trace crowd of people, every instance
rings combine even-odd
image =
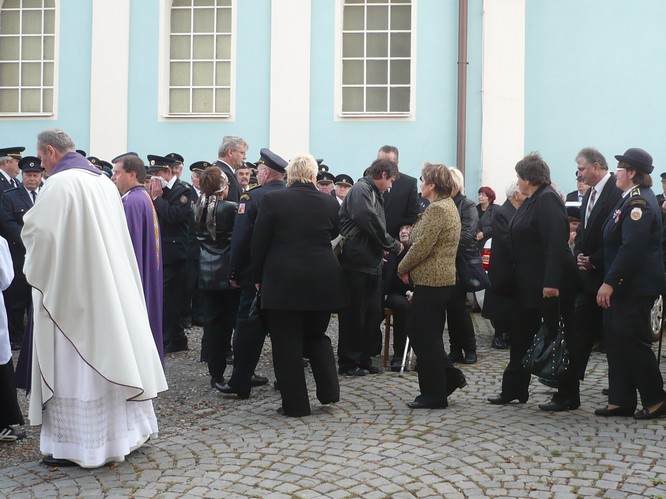
[[[579,386],[595,341],[604,340],[609,366],[608,405],[595,411],[598,416],[629,416],[645,420],[666,415],[666,391],[649,339],[651,303],[665,291],[662,209],[651,189],[652,156],[634,147],[617,156],[617,172],[612,174],[602,153],[586,147],[576,156],[578,185],[572,212],[551,180],[549,166],[536,152],[517,162],[503,205],[495,206],[496,192],[485,185],[478,190],[478,204],[465,196],[464,175],[455,167],[424,162],[419,180],[399,171],[399,149],[386,144],[356,182],[348,174],[333,175],[323,162],[306,153],[287,161],[269,149],[261,149],[257,163],[247,163],[248,143],[239,136],[224,136],[215,162],[191,162],[192,185],[180,179],[185,159],[177,153],[147,156],[147,164],[133,151],[121,154],[108,163],[79,151],[63,130],[47,129],[38,135],[36,156],[23,156],[24,147],[0,149],[0,284],[6,305],[0,308],[0,391],[7,402],[0,411],[0,441],[20,440],[25,434],[15,386],[30,393],[29,422],[42,425],[40,446],[46,465],[95,467],[122,459],[159,431],[151,400],[167,387],[163,367],[166,354],[190,348],[186,332],[190,324],[202,324],[201,360],[207,362],[212,389],[243,400],[269,379],[255,372],[267,336],[270,332],[275,378],[282,399],[278,413],[297,418],[311,413],[304,366],[310,365],[321,405],[340,401],[339,376],[360,377],[383,372],[372,360],[382,349],[380,327],[386,306],[393,314],[393,353],[389,369],[400,370],[407,337],[417,357],[419,393],[408,407],[446,409],[450,395],[468,384],[457,363],[477,363],[475,332],[467,304],[468,288],[460,277],[460,262],[478,256],[492,238],[488,286],[483,312],[495,328],[492,347],[511,350],[498,395],[488,399],[491,404],[527,403],[531,376],[522,361],[540,327],[563,325],[572,362],[551,401],[539,406],[544,411],[571,411],[581,406]],[[339,316],[337,360],[327,331],[332,312]],[[344,245],[338,255],[330,246],[341,234]],[[15,375],[10,349],[21,349]],[[442,337],[448,323],[448,354]],[[637,411],[637,390],[644,408]]]

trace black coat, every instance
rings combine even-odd
[[[23,226],[23,217],[28,210],[34,205],[30,195],[24,187],[10,189],[4,192],[1,199],[2,215],[1,220],[3,237],[7,240],[14,265],[15,273],[22,273],[25,256],[26,251],[20,236],[21,230]]]
[[[189,233],[192,216],[192,202],[191,187],[177,179],[171,188],[164,188],[162,197],[158,197],[153,201],[158,217],[161,235],[163,260],[164,265],[171,265],[187,258],[187,244],[190,237]]]
[[[0,193],[3,193],[8,190],[12,189],[17,188],[10,183],[2,173],[0,173]],[[22,187],[22,183],[17,179],[14,180],[18,183],[18,187]]]
[[[384,207],[387,231],[393,238],[397,238],[401,226],[414,224],[420,211],[416,177],[401,173],[394,183],[390,190],[384,193]]]
[[[592,188],[588,190],[581,204],[581,223],[577,231],[574,244],[574,253],[576,257],[580,254],[588,256],[595,269],[588,271],[579,271],[582,288],[587,292],[596,294],[603,281],[603,244],[602,229],[605,222],[622,196],[622,192],[616,185],[615,174],[611,174],[593,207],[586,225],[585,216]]]
[[[529,198],[525,200],[512,219],[509,226],[511,251],[514,270],[516,293],[519,305],[524,308],[540,308],[543,303],[543,288],[556,288],[563,292],[573,292],[577,287],[577,274],[575,261],[568,245],[569,234],[570,236],[568,219],[562,199],[550,185],[542,184]]]
[[[251,246],[252,266],[256,282],[261,282],[262,308],[280,310],[303,311],[334,311],[347,305],[342,271],[329,242],[339,234],[338,203],[335,198],[319,192],[312,183],[296,183],[285,189],[265,193],[254,227]]]
[[[234,202],[217,200],[214,207],[215,213],[215,227],[209,226],[208,210],[211,208],[209,203],[204,204],[198,203],[195,211],[196,229],[196,236],[200,247],[199,266],[199,289],[209,290],[232,289],[229,281],[230,267],[231,239],[238,206]],[[215,235],[214,240],[211,234],[212,229]]]
[[[226,163],[224,161],[218,160],[215,164],[225,173],[228,178],[229,184],[228,193],[226,199],[227,200],[232,202],[239,203],[242,192],[242,189],[232,168]]]
[[[483,248],[487,240],[493,237],[492,223],[495,215],[496,205],[492,202],[485,211],[482,210],[481,205],[477,205],[477,211],[479,218],[479,231],[483,232],[483,239],[477,241],[480,250]]]

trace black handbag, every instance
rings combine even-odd
[[[261,294],[258,290],[253,299],[248,312],[247,323],[249,330],[255,332],[266,331],[265,320],[263,312],[261,308]]]
[[[490,282],[487,273],[483,267],[482,260],[478,253],[478,248],[475,255],[469,253],[464,251],[456,256],[456,268],[459,280],[466,292],[476,292],[490,287]]]
[[[524,368],[532,374],[541,378],[553,381],[558,381],[562,379],[567,372],[570,366],[569,352],[564,337],[564,329],[560,318],[556,327],[550,326],[545,322],[542,323],[539,330],[536,335],[531,346],[523,358],[522,363]]]

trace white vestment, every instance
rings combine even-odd
[[[110,461],[118,461],[158,431],[151,399],[168,387],[151,332],[139,273],[119,193],[109,178],[78,168],[71,168],[53,175],[42,189],[34,207],[26,213],[21,235],[27,251],[24,269],[28,283],[33,287],[34,322],[32,376],[29,416],[32,425],[42,424],[41,449],[43,453],[74,461],[84,467],[96,467]]]
[[[0,292],[0,365],[4,365],[12,359],[7,316],[3,294]],[[13,265],[7,241],[0,236],[0,291],[7,289],[11,283],[14,277]]]

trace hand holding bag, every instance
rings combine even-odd
[[[261,292],[257,291],[248,311],[247,324],[250,331],[257,332],[261,332],[266,331],[265,320],[263,312],[261,308]]]
[[[560,381],[568,371],[570,362],[568,349],[564,337],[564,330],[559,309],[559,298],[558,300],[558,326],[548,325],[546,321],[542,322],[541,326],[535,337],[531,346],[523,358],[522,363],[524,368],[532,374],[541,378],[553,381]]]

